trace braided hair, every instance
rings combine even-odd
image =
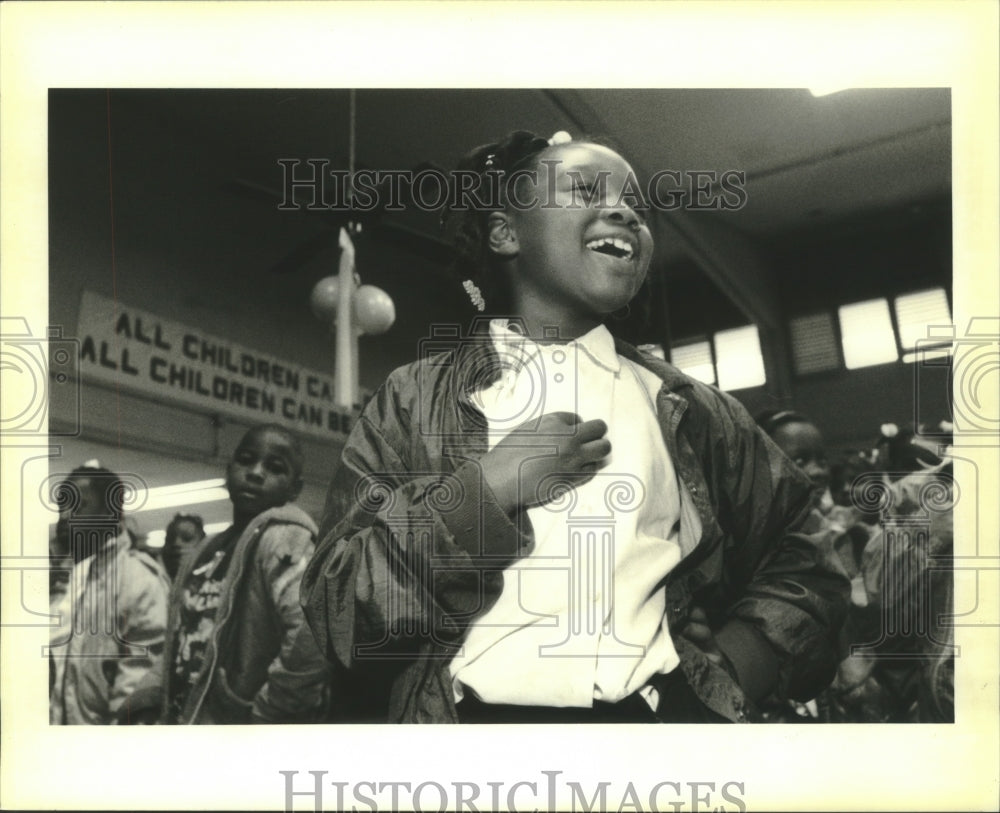
[[[486,198],[486,206],[458,206],[459,197],[453,188],[450,198],[451,205],[443,211],[441,219],[442,226],[452,245],[454,254],[451,270],[459,280],[469,280],[482,291],[483,297],[490,310],[499,313],[510,309],[510,298],[503,275],[496,273],[488,248],[489,218],[491,213],[503,210],[519,177],[517,172],[535,168],[538,156],[550,145],[549,140],[529,131],[519,130],[511,133],[499,141],[478,146],[467,153],[457,164],[453,182],[462,174],[475,173],[481,180],[481,188],[492,191]]]
[[[814,423],[801,414],[793,410],[769,409],[755,415],[755,421],[768,436],[773,437],[779,427],[792,423],[801,423],[810,424]]]

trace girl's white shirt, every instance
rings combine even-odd
[[[540,345],[509,329],[505,320],[493,320],[489,331],[504,368],[497,383],[475,394],[473,401],[487,417],[490,449],[524,422],[555,411],[578,413],[583,420],[599,418],[607,422],[612,451],[604,466],[592,480],[528,511],[536,539],[532,552],[504,571],[504,588],[496,604],[473,624],[461,651],[450,665],[456,699],[470,688],[484,703],[589,707],[595,699],[614,703],[639,690],[654,709],[658,700],[648,681],[653,674],[670,672],[680,663],[666,625],[663,579],[684,556],[679,542],[680,490],[657,418],[655,402],[662,383],[656,375],[617,355],[611,334],[601,325],[572,343]]]

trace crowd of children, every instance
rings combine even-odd
[[[52,579],[63,625],[53,636],[52,723],[458,722],[477,723],[943,720],[951,715],[949,643],[944,627],[922,639],[884,624],[910,595],[926,574],[926,544],[888,534],[884,510],[862,506],[839,468],[834,478],[817,426],[790,410],[751,418],[738,401],[613,337],[604,322],[632,300],[645,280],[654,247],[630,166],[617,152],[598,143],[519,132],[470,152],[459,166],[497,184],[492,206],[454,211],[445,219],[457,253],[455,266],[479,315],[453,352],[424,358],[392,372],[361,414],[336,463],[321,526],[293,504],[302,486],[303,450],[294,435],[276,424],[254,427],[242,438],[226,470],[233,525],[208,539],[196,517],[177,515],[159,562],[131,543],[124,528],[117,477],[104,469],[71,473],[58,544],[69,579]],[[947,465],[882,478],[894,512],[909,510],[920,476],[948,485]],[[950,555],[950,516],[941,511],[930,534],[935,563]],[[113,610],[114,623],[85,628],[74,621],[93,603]],[[938,618],[948,614],[951,573],[941,568],[933,601]],[[98,529],[77,521],[98,511],[105,523]]]
[[[870,448],[843,452],[829,463],[821,433],[814,423],[794,411],[772,411],[756,416],[759,424],[814,482],[814,510],[806,527],[819,532],[817,538],[826,560],[851,580],[851,606],[840,636],[841,661],[832,684],[809,704],[771,705],[765,718],[778,722],[814,720],[836,722],[951,722],[954,718],[954,653],[952,619],[953,506],[954,498],[951,464],[944,451],[950,444],[946,426],[929,427],[935,442],[928,443],[912,430],[885,423]]]
[[[233,508],[231,525],[221,533],[206,539],[199,518],[180,515],[171,523],[160,562],[136,545],[123,530],[120,479],[102,468],[78,468],[62,483],[62,517],[56,531],[61,545],[72,553],[71,580],[53,579],[52,598],[64,624],[52,634],[51,723],[204,724],[320,722],[330,709],[330,670],[305,622],[298,592],[302,574],[315,548],[316,523],[293,503],[300,490],[304,452],[294,434],[277,425],[260,425],[246,432],[227,465],[226,485]],[[108,622],[85,625],[87,611]],[[66,569],[66,562],[58,562],[53,571]],[[99,515],[100,526],[85,520]]]

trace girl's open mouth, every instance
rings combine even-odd
[[[620,259],[631,260],[635,253],[635,248],[631,243],[621,238],[615,237],[604,237],[586,242],[586,247],[590,250]]]

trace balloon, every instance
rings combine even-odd
[[[395,309],[393,301],[385,291],[375,286],[369,285],[360,285],[354,293],[353,312],[356,326],[363,334],[376,335],[386,332],[395,321]]]
[[[310,299],[310,306],[315,316],[326,324],[332,324],[336,319],[339,294],[339,280],[337,276],[328,276],[318,281],[311,292]]]

